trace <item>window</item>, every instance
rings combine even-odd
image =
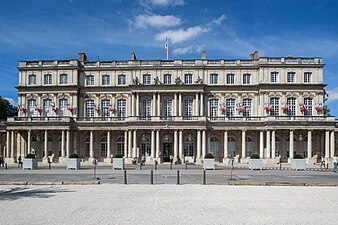
[[[192,84],[192,74],[185,74],[184,79],[184,83],[187,84]]]
[[[124,75],[118,75],[118,85],[125,85],[126,83],[126,76]]]
[[[86,78],[86,85],[90,86],[94,85],[94,76],[92,75],[87,75]]]
[[[304,75],[304,83],[311,83],[312,81],[312,73],[310,72],[305,72]]]
[[[279,82],[278,78],[280,77],[278,77],[279,73],[277,72],[271,72],[271,78],[270,76],[271,83],[278,83]]]
[[[142,103],[141,107],[142,119],[145,120],[150,120],[151,118],[151,99],[143,99],[141,105]]]
[[[44,83],[45,85],[49,85],[52,84],[52,75],[50,74],[45,74],[44,77]]]
[[[143,84],[146,85],[150,85],[151,83],[151,75],[149,74],[144,74],[143,77]]]
[[[164,99],[163,102],[163,116],[164,118],[168,118],[169,116],[169,119],[172,115],[172,99]]]
[[[294,98],[287,98],[287,104],[288,108],[287,115],[290,116],[295,116],[296,114],[296,99]]]
[[[34,116],[34,114],[36,106],[36,100],[34,99],[29,99],[28,102],[28,117]]]
[[[229,156],[227,157],[235,157],[236,155],[236,139],[233,137],[228,137],[228,152]]]
[[[101,117],[109,117],[109,107],[111,106],[110,104],[110,100],[108,99],[104,99],[102,100],[101,101]]]
[[[64,99],[60,99],[59,102],[59,109],[60,107],[59,111],[59,115],[61,116],[63,116],[67,115],[68,101],[68,99],[62,98]]]
[[[312,102],[313,102],[312,98],[304,98],[304,105],[306,109],[304,112],[304,115],[307,116],[311,116],[312,114]]]
[[[142,138],[141,147],[141,155],[150,156],[151,154],[151,143],[150,136],[148,135],[143,134]]]
[[[227,77],[226,84],[235,84],[235,74],[227,74]]]
[[[271,107],[270,115],[273,116],[278,116],[279,114],[279,98],[271,98],[270,100],[270,104],[272,108]]]
[[[251,74],[243,74],[243,84],[251,84]]]
[[[100,145],[100,149],[101,157],[107,157],[107,152],[108,146],[107,141],[107,137],[103,137],[101,140]]]
[[[32,74],[33,75],[29,75],[29,85],[35,85],[36,83],[36,75]]]
[[[90,138],[87,138],[85,141],[85,157],[89,157],[90,155]]]
[[[193,100],[191,99],[184,99],[183,104],[183,117],[184,115],[185,119],[190,119],[188,118],[193,116]]]
[[[227,117],[231,117],[235,116],[235,99],[226,99],[226,113]]]
[[[164,74],[164,84],[171,84],[171,74]]]
[[[67,84],[67,74],[60,74],[60,84]]]
[[[51,116],[52,114],[52,100],[50,99],[44,99],[43,102],[43,115],[44,117]]]
[[[295,83],[295,72],[288,72],[287,75],[287,82],[290,83]]]
[[[110,85],[110,75],[104,74],[106,75],[102,75],[102,85]]]
[[[123,136],[119,136],[121,137],[118,137],[116,144],[116,147],[117,153],[124,155],[125,144],[125,140]]]
[[[93,117],[94,115],[94,100],[86,100],[86,105],[85,105],[86,107],[85,112],[85,116],[88,117]]]
[[[190,134],[185,137],[184,138],[183,142],[185,143],[183,143],[184,149],[184,156],[193,156],[194,148],[194,141],[192,139],[192,135]]]
[[[247,136],[245,138],[245,147],[246,157],[250,157],[252,153],[253,147],[253,142],[251,138]]]
[[[216,85],[217,83],[218,85],[218,74],[210,74],[210,84]]]
[[[209,150],[208,152],[212,154],[213,154],[214,157],[217,158],[219,157],[219,148],[220,150],[219,143],[219,139],[216,137],[211,137],[209,141]]]
[[[244,109],[243,116],[244,117],[251,117],[252,105],[252,99],[244,99],[243,102]]]
[[[211,119],[213,117],[218,117],[218,113],[219,101],[218,99],[211,99],[210,102],[210,115]]]
[[[126,100],[124,99],[119,99],[117,102],[117,117],[121,119],[125,119],[123,118],[126,117]]]

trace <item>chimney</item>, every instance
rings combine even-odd
[[[201,59],[204,60],[206,59],[206,52],[205,50],[202,52]]]
[[[79,54],[78,52],[78,60],[81,62],[86,62],[87,61],[87,57],[85,53],[84,52],[80,52]]]
[[[135,52],[132,52],[131,55],[131,60],[137,60]]]

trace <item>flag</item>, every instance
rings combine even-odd
[[[167,61],[168,59],[168,39],[166,36],[166,40],[164,48],[164,53],[167,57]]]

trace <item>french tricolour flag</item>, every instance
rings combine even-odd
[[[166,40],[164,48],[164,53],[166,56],[168,61],[168,39],[166,36]]]

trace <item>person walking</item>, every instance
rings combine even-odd
[[[333,165],[334,167],[333,172],[336,173],[337,173],[337,169],[338,159],[338,154],[337,156],[333,156]]]

